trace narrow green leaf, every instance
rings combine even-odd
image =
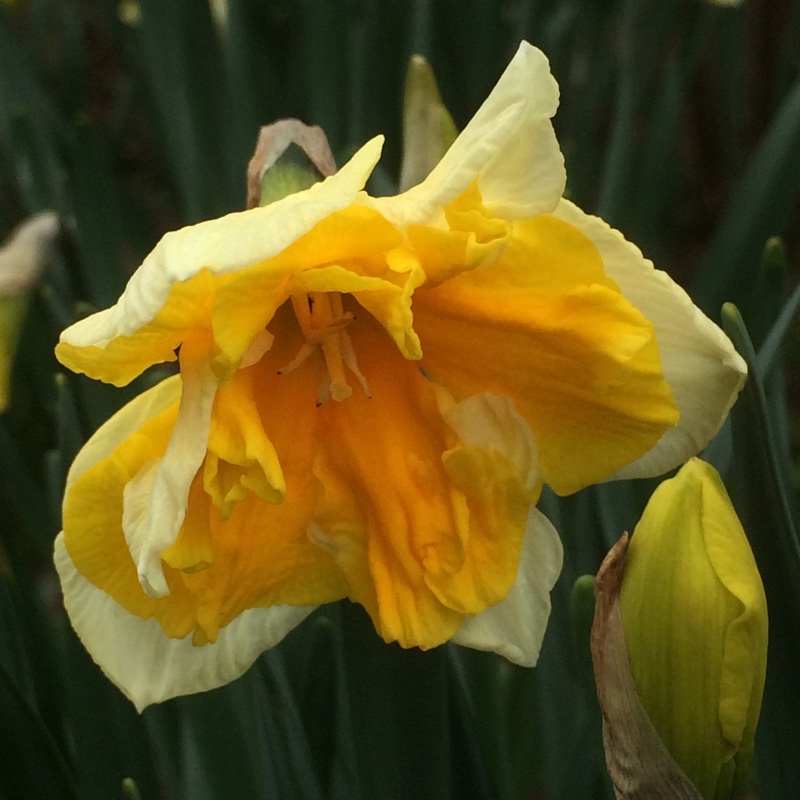
[[[511,693],[515,677],[515,668],[503,659],[492,653],[478,651],[452,646],[451,665],[454,669],[456,680],[465,682],[464,693],[469,699],[471,713],[475,721],[475,734],[490,774],[491,785],[498,800],[516,800],[519,786],[529,784],[530,778],[540,767],[539,758],[528,759],[522,764],[516,764],[513,759],[511,737],[517,735],[535,752],[538,734],[533,713],[528,716],[532,724],[521,731],[512,726],[511,717],[513,713]],[[520,698],[515,698],[515,702],[520,702]]]
[[[225,146],[227,119],[223,62],[208,3],[184,4],[163,3],[158,0],[141,0],[141,22],[137,30],[140,66],[153,98],[161,143],[183,207],[183,216],[190,222],[221,215],[242,206],[244,175],[240,154]]]
[[[299,800],[322,800],[322,792],[299,707],[290,682],[280,649],[274,648],[265,653],[258,663],[258,670],[263,682],[263,690],[260,694],[261,702],[259,706],[262,716],[269,721],[266,726],[274,760],[278,766],[278,773],[282,795],[295,797]]]
[[[303,120],[308,124],[321,126],[325,132],[333,150],[338,150],[345,142],[345,123],[348,98],[347,93],[348,83],[346,79],[350,54],[347,40],[348,34],[346,1],[342,0],[303,0],[304,50],[303,66],[308,107],[308,118]]]
[[[795,606],[800,612],[800,543],[794,521],[794,513],[789,499],[790,491],[780,466],[765,393],[763,379],[749,334],[738,308],[733,303],[725,303],[722,310],[723,327],[748,365],[749,377],[745,390],[751,398],[755,409],[755,421],[761,446],[761,456],[763,460],[764,474],[768,479],[775,506],[775,517],[780,526],[773,534],[784,556],[795,588],[794,597]]]
[[[713,238],[703,263],[694,280],[691,293],[707,312],[714,312],[728,299],[741,306],[746,305],[749,292],[754,280],[753,265],[758,264],[763,244],[769,237],[783,233],[791,211],[800,195],[800,78],[788,93],[756,151],[751,158],[731,203]]]
[[[446,800],[452,796],[445,649],[440,647],[428,652],[384,644],[376,634],[369,618],[359,605],[345,603],[342,609],[344,655],[353,733],[363,797],[372,800]]]
[[[466,673],[467,668],[463,658],[465,654],[473,652],[456,645],[451,644],[446,646],[448,657],[448,695],[451,707],[450,714],[452,737],[452,775],[453,797],[459,800],[493,800],[499,795],[493,789],[486,758],[481,747],[481,739]],[[495,667],[500,659],[493,654],[489,654]]]
[[[539,505],[561,534],[565,552],[564,569],[552,592],[552,612],[538,663],[534,670],[516,670],[517,694],[512,695],[511,710],[516,722],[510,741],[520,743],[515,763],[521,765],[534,758],[540,761],[539,782],[555,800],[569,800],[580,797],[612,800],[613,794],[606,771],[602,742],[601,721],[596,696],[580,681],[586,653],[576,640],[571,607],[572,589],[579,576],[597,569],[605,552],[604,535],[597,518],[597,511],[589,493],[584,492],[567,498],[558,498],[546,490]],[[536,736],[526,732],[526,726],[536,725]],[[518,794],[519,800],[529,796],[531,789],[527,786],[528,795]]]
[[[216,690],[172,701],[180,710],[181,750],[181,778],[183,786],[183,796],[192,800],[215,800],[226,797],[237,797],[265,800],[281,795],[275,773],[276,767],[265,744],[265,720],[261,715],[261,705],[253,702],[258,676],[251,672],[238,681]]]
[[[760,373],[766,377],[771,373],[785,338],[800,309],[800,285],[794,290],[774,323],[758,353],[757,362]]]
[[[760,797],[764,800],[786,800],[794,795],[795,787],[800,784],[800,763],[796,757],[800,737],[800,695],[797,691],[797,665],[800,661],[800,571],[796,548],[786,530],[786,495],[791,496],[787,486],[782,493],[779,488],[786,475],[780,466],[780,452],[774,437],[774,417],[768,416],[769,402],[747,332],[734,306],[723,310],[723,321],[729,334],[749,363],[751,373],[748,385],[732,413],[735,454],[726,483],[751,544],[764,585],[769,613],[769,639],[766,681],[760,721],[756,736],[756,758]],[[796,507],[796,501],[789,500],[789,508]]]
[[[7,157],[15,179],[14,185],[26,210],[31,212],[50,207],[61,207],[58,201],[61,167],[57,149],[62,145],[66,129],[47,93],[42,90],[34,64],[24,49],[23,40],[11,25],[6,13],[0,13],[0,136],[0,157]]]
[[[131,704],[92,661],[75,634],[68,627],[67,620],[63,617],[63,657],[61,675],[67,679],[63,705],[71,751],[72,762],[81,790],[81,800],[106,800],[120,797],[122,780],[133,777],[145,798],[156,797],[158,782],[153,769],[153,756],[143,720]]]
[[[260,0],[238,0],[224,4],[227,11],[226,24],[217,30],[226,68],[226,104],[219,110],[224,117],[223,133],[231,148],[234,180],[241,179],[242,197],[244,197],[244,180],[247,161],[255,145],[259,127],[283,117],[301,114],[302,108],[287,105],[288,97],[293,94],[292,87],[285,78],[285,72],[294,68],[288,56],[297,46],[291,21],[283,19],[280,25],[275,23],[270,8]]]
[[[63,756],[44,723],[0,662],[0,742],[2,742],[3,766],[0,770],[0,796],[7,798],[35,798],[43,800],[83,800],[73,777]]]
[[[316,773],[321,787],[331,785],[334,767],[339,751],[339,739],[344,728],[342,695],[338,686],[343,682],[337,650],[338,623],[331,616],[329,607],[318,611],[275,650],[275,654],[265,659],[278,673],[283,693],[294,701],[284,703],[287,713],[292,709],[303,729],[312,770]],[[294,722],[291,718],[286,723]]]
[[[42,487],[33,474],[16,441],[8,431],[4,419],[0,419],[0,495],[3,499],[4,509],[4,519],[0,520],[0,541],[12,536],[16,538],[15,549],[21,545],[20,529],[14,525],[12,531],[12,521],[15,518],[43,554],[52,541],[52,533],[56,528],[56,520],[50,513]]]

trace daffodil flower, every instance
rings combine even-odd
[[[563,199],[564,164],[551,124],[559,92],[542,53],[524,42],[494,91],[425,181],[396,197],[372,198],[362,189],[381,152],[381,137],[369,142],[337,173],[311,188],[270,204],[168,233],[139,267],[116,305],[77,323],[63,333],[56,354],[70,369],[122,386],[153,364],[178,359],[180,373],[137,398],[102,427],[81,451],[69,474],[56,559],[72,624],[97,662],[139,708],[168,697],[218,686],[238,676],[318,605],[347,597],[365,607],[383,639],[427,649],[449,641],[499,652],[521,665],[536,662],[562,557],[558,536],[534,505],[545,482],[562,494],[611,478],[659,474],[699,451],[718,430],[744,379],[745,367],[725,337],[666,275],[657,271],[621,235]]]

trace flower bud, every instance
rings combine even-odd
[[[10,388],[12,367],[30,297],[43,269],[51,256],[59,230],[58,216],[52,211],[43,211],[30,217],[18,226],[0,248],[0,413],[4,412],[10,404]]]
[[[404,191],[422,182],[441,159],[457,136],[455,124],[441,98],[432,68],[423,56],[415,55],[410,59],[404,94],[403,125],[403,154],[400,178],[400,190]]]
[[[747,775],[761,703],[766,667],[767,639],[767,610],[763,587],[748,541],[720,478],[714,468],[698,459],[691,459],[672,480],[664,481],[652,496],[633,535],[626,562],[620,600],[622,618],[632,671],[641,702],[668,750],[707,800],[735,798]]]

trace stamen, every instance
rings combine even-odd
[[[318,390],[317,405],[322,405],[329,397],[340,403],[352,395],[352,389],[346,380],[345,366],[355,375],[367,397],[372,397],[365,378],[358,368],[352,343],[345,329],[356,320],[352,313],[344,311],[341,294],[337,292],[314,292],[304,296],[292,296],[291,301],[300,327],[306,340],[294,358],[277,372],[281,375],[288,374],[303,364],[318,347],[322,350],[326,371]]]
[[[284,375],[290,373],[302,364],[317,348],[317,344],[306,341],[297,354],[287,365],[278,370],[278,375]]]
[[[324,340],[321,345],[330,382],[330,390],[332,398],[339,402],[351,396],[352,390],[347,382],[345,374],[340,341],[343,335],[342,333],[333,333]]]
[[[350,338],[348,333],[345,331],[339,335],[341,340],[341,352],[345,364],[356,377],[359,382],[364,393],[367,398],[371,399],[372,397],[365,377],[358,368],[355,352]]]
[[[343,308],[343,304],[340,292],[333,292],[328,297],[332,314],[336,319],[340,319],[346,316]],[[348,314],[352,319],[353,315]]]
[[[321,380],[318,387],[316,406],[320,407],[331,397],[330,384],[330,379],[326,374]]]

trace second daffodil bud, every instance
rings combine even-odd
[[[747,775],[762,698],[767,659],[767,610],[763,587],[749,543],[716,469],[698,459],[691,459],[672,480],[664,481],[653,494],[637,527],[629,547],[620,598],[622,620],[635,683],[643,705],[666,747],[706,800],[726,800],[736,797]]]

